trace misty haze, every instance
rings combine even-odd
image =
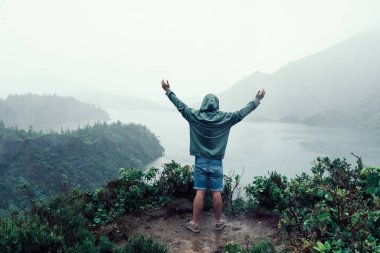
[[[328,252],[317,242],[330,243],[334,250],[356,249],[360,252],[375,252],[380,235],[373,227],[380,226],[378,218],[369,225],[360,225],[366,237],[361,238],[362,249],[354,248],[361,243],[347,241],[350,236],[337,234],[344,225],[331,222],[317,235],[304,233],[302,239],[297,232],[301,223],[305,226],[311,222],[300,209],[296,210],[262,204],[284,200],[292,190],[278,185],[285,179],[287,188],[294,179],[309,183],[307,195],[314,189],[313,201],[329,194],[320,192],[331,186],[313,185],[319,168],[346,168],[351,178],[341,179],[353,188],[336,190],[334,197],[344,194],[345,199],[365,199],[366,216],[358,216],[360,221],[379,216],[380,140],[380,1],[370,0],[365,3],[356,0],[316,1],[225,1],[102,1],[0,0],[0,225],[22,213],[42,218],[35,225],[43,231],[62,226],[62,230],[47,233],[60,235],[44,248],[47,252],[78,252],[91,244],[97,251],[103,243],[119,243],[120,252],[128,252],[129,236],[146,233],[169,247],[169,251],[155,250],[151,252],[222,252],[229,241],[251,246],[268,234],[278,253],[287,243],[271,238],[277,236],[278,222],[288,222],[294,241],[289,240],[288,247],[307,247],[298,243],[302,241],[320,252]],[[235,214],[236,210],[247,213],[259,211],[258,217],[277,216],[271,220],[255,220],[248,223],[232,220],[225,235],[207,237],[210,230],[201,231],[206,239],[196,238],[196,243],[182,230],[176,235],[157,232],[161,229],[145,220],[129,224],[120,217],[139,215],[147,210],[165,208],[169,210],[166,214],[151,219],[173,218],[184,200],[192,201],[194,194],[192,176],[196,157],[190,155],[189,124],[169,99],[171,94],[160,83],[163,78],[169,81],[171,91],[195,112],[199,110],[205,95],[212,93],[218,97],[221,112],[236,112],[257,98],[257,92],[264,88],[266,93],[252,113],[231,129],[223,162],[224,181],[231,175],[241,175],[235,188],[223,181],[223,215]],[[15,251],[17,247],[1,237],[10,232],[0,226],[0,252],[42,252],[39,244],[32,249],[24,245]],[[79,233],[69,238],[63,228],[69,221],[77,224]],[[319,172],[330,182],[328,177],[344,175],[326,170]],[[243,241],[261,221],[254,240]],[[336,246],[331,238],[332,233],[343,241],[344,246]],[[24,231],[23,222],[13,221],[15,230]],[[275,192],[260,196],[278,186],[279,198],[274,201]],[[176,220],[167,227],[175,232],[179,226]],[[192,203],[184,213],[186,218],[191,217]],[[112,232],[105,234],[103,229],[112,224]],[[333,217],[336,207],[329,207],[323,200]],[[301,212],[298,217],[285,218],[297,211]],[[146,245],[161,248],[149,240]],[[264,185],[273,179],[277,185]],[[349,209],[350,217],[359,212]],[[205,210],[213,208],[205,202]],[[376,182],[367,189],[364,185]],[[39,227],[42,220],[48,225]],[[352,186],[360,180],[360,187]],[[319,236],[326,230],[326,238]],[[353,224],[350,233],[357,228]]]

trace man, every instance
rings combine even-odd
[[[208,186],[212,192],[214,216],[215,218],[215,230],[221,230],[226,226],[226,221],[221,220],[222,204],[222,199],[221,195],[223,179],[223,173],[222,160],[224,156],[230,130],[232,126],[239,122],[251,112],[260,104],[260,100],[264,97],[265,93],[263,89],[258,92],[254,100],[250,102],[241,110],[234,112],[223,112],[219,111],[219,100],[215,95],[211,94],[206,95],[199,110],[195,110],[184,104],[170,89],[169,81],[162,79],[161,84],[171,102],[173,103],[184,118],[188,121],[190,129],[190,154],[195,156],[195,163],[193,175],[194,177],[194,187],[196,194],[193,204],[193,219],[187,224],[187,228],[196,233],[200,231],[199,226],[200,218],[203,208],[205,192]]]

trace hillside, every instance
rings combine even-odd
[[[6,208],[12,205],[25,206],[27,201],[21,193],[27,189],[27,195],[37,197],[47,196],[73,187],[84,190],[99,187],[109,178],[119,175],[119,168],[142,167],[161,156],[164,150],[153,133],[143,126],[133,124],[125,125],[119,122],[111,124],[97,124],[73,131],[67,131],[60,134],[56,133],[43,134],[32,131],[19,130],[12,128],[7,128],[0,123],[0,208]]]
[[[256,72],[238,82],[219,96],[224,110],[235,110],[242,106],[255,96],[258,90],[262,87],[266,88],[267,94],[262,107],[250,117],[262,117],[289,122],[296,122],[314,125],[349,127],[377,130],[380,123],[380,100],[376,98],[380,92],[380,73],[379,69],[380,63],[380,30],[372,30],[352,37],[323,51],[288,64],[272,74],[265,74]]]
[[[58,130],[61,128],[75,128],[81,125],[91,122],[106,121],[110,119],[108,113],[92,104],[83,103],[72,97],[63,97],[56,95],[41,95],[27,94],[25,95],[10,95],[5,99],[0,99],[0,119],[6,126],[27,129],[31,126],[36,130]]]
[[[120,95],[111,94],[103,93],[94,93],[89,92],[85,93],[78,93],[73,96],[80,98],[81,100],[96,104],[103,108],[110,109],[118,109],[139,110],[167,110],[170,108],[156,102],[149,100],[136,97]]]

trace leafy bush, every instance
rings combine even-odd
[[[187,165],[182,167],[181,165],[173,161],[170,163],[165,164],[163,169],[160,173],[159,177],[155,184],[162,197],[187,198],[191,198],[194,196],[193,185],[193,174],[192,167]]]
[[[276,253],[275,247],[273,245],[268,238],[264,238],[264,239],[258,242],[253,245],[250,252],[253,253]]]
[[[72,191],[65,194],[61,194],[48,202],[37,202],[30,211],[23,214],[14,213],[12,216],[0,218],[0,252],[62,252],[66,249],[76,247],[83,242],[93,240],[93,236],[86,227],[88,221],[85,216],[87,212],[91,212],[83,200],[80,192],[76,191]]]
[[[111,242],[110,242],[106,236],[102,235],[103,236],[100,236],[98,247],[98,252],[101,253],[112,253],[114,251],[115,245]]]
[[[145,237],[140,235],[140,236],[130,238],[124,248],[122,252],[129,253],[167,253],[168,251],[167,247],[164,246],[152,240],[154,239],[147,237]]]
[[[225,246],[224,251],[226,253],[248,253],[247,249],[243,249],[239,244],[232,241],[231,242],[227,242]]]
[[[35,215],[32,215],[27,217],[22,217],[16,216],[11,219],[7,218],[0,218],[0,252],[6,253],[31,252],[57,252],[64,244],[64,237],[60,232],[58,227],[50,227],[48,222]]]
[[[287,187],[288,183],[288,179],[275,171],[270,173],[268,177],[263,176],[255,177],[252,184],[248,184],[245,188],[247,196],[251,198],[251,202],[258,206],[262,207],[269,210],[281,212],[284,207],[287,200],[284,191]]]
[[[304,173],[288,181],[283,177],[272,174],[268,177],[257,177],[253,183],[246,188],[247,196],[256,201],[258,207],[262,206],[278,213],[281,217],[279,225],[282,230],[286,231],[292,245],[299,250],[326,252],[350,252],[354,250],[361,252],[374,252],[379,249],[380,228],[380,205],[379,200],[380,192],[379,188],[380,168],[364,168],[360,157],[354,169],[345,159],[336,159],[332,161],[328,158],[318,158],[311,170],[311,175]]]
[[[194,195],[192,172],[192,167],[188,166],[182,166],[174,161],[171,163],[164,164],[163,169],[151,168],[146,171],[139,169],[120,169],[121,178],[110,180],[104,188],[96,191],[88,191],[83,196],[88,206],[92,211],[87,213],[88,219],[92,221],[94,226],[101,225],[103,226],[111,221],[128,213],[135,213],[146,209],[163,206],[168,202],[172,201],[179,198],[183,198],[192,199]]]
[[[237,243],[233,242],[227,242],[225,246],[224,251],[226,253],[276,253],[275,247],[273,245],[267,237],[263,239],[254,244],[251,248],[245,248],[245,249]]]
[[[226,212],[228,213],[235,214],[235,212],[238,212],[245,209],[245,202],[241,196],[240,195],[240,182],[242,175],[235,175],[235,173],[231,171],[228,175],[224,175],[223,178],[223,186],[222,195],[224,207]]]
[[[98,253],[98,251],[94,241],[90,239],[86,239],[78,243],[73,247],[66,250],[64,251],[68,252],[85,253]]]

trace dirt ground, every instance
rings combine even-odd
[[[186,213],[177,214],[166,217],[153,218],[142,223],[133,229],[132,234],[141,234],[148,235],[161,242],[167,245],[172,253],[210,253],[223,252],[224,246],[227,242],[232,241],[237,242],[242,245],[246,245],[250,246],[261,239],[268,236],[275,245],[281,244],[276,237],[278,232],[277,227],[277,222],[272,218],[256,218],[243,215],[222,218],[228,222],[226,227],[221,231],[214,231],[214,217],[212,212],[204,212],[202,216],[200,233],[193,233],[186,228],[186,223],[191,220],[191,212]]]

